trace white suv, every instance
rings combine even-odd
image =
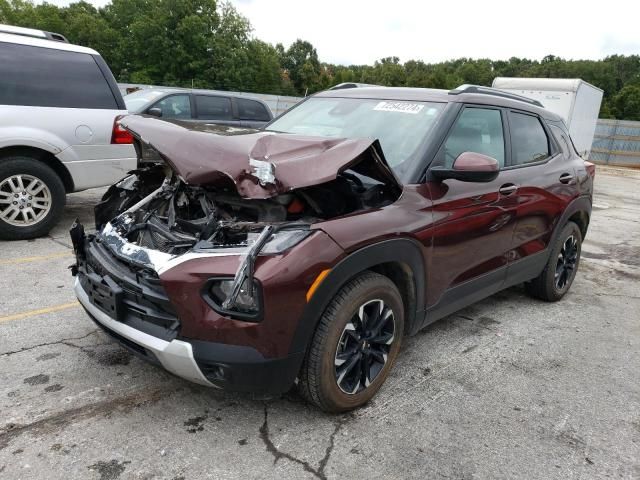
[[[0,239],[25,239],[45,235],[55,224],[62,214],[66,193],[112,184],[136,167],[136,156],[132,137],[118,126],[118,118],[127,112],[113,75],[100,55],[92,49],[69,44],[62,35],[0,24]]]

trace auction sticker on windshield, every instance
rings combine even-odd
[[[375,106],[373,110],[380,111],[394,112],[398,112],[412,114],[417,114],[424,108],[424,104],[402,102],[382,101]]]

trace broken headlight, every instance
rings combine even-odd
[[[249,234],[247,239],[250,246],[234,278],[212,278],[205,285],[204,297],[214,310],[223,315],[248,321],[259,321],[261,313],[261,286],[253,277],[256,257],[261,253],[270,254],[281,253],[294,246],[312,233],[307,229],[285,229],[278,231],[268,224],[259,234]]]
[[[274,233],[260,251],[260,253],[269,254],[276,254],[281,253],[298,244],[312,233],[312,231],[307,229],[305,230],[295,230],[282,230]],[[259,234],[255,234],[257,238]],[[253,239],[249,238],[250,242]]]
[[[244,280],[231,308],[225,308],[225,301],[231,296],[235,279],[232,277],[210,279],[207,283],[205,294],[205,298],[213,309],[221,314],[243,320],[257,321],[260,313],[261,301],[261,289],[258,282],[254,280],[252,289],[247,288],[247,279]]]

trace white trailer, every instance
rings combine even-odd
[[[578,151],[584,158],[588,158],[591,148],[603,94],[602,90],[580,79],[517,78],[496,77],[491,87],[507,91],[531,98],[540,102],[547,109],[559,115],[565,120],[574,143]]]

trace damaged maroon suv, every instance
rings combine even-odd
[[[578,156],[562,120],[535,101],[483,87],[465,86],[453,91],[400,88],[365,88],[328,91],[310,97],[259,131],[131,116],[120,122],[135,138],[141,167],[109,189],[95,210],[97,232],[89,235],[78,222],[70,230],[78,262],[73,268],[76,296],[97,325],[131,351],[181,377],[200,384],[238,391],[284,392],[295,384],[307,399],[326,411],[344,411],[365,404],[383,384],[397,358],[403,335],[411,335],[432,322],[500,290],[524,282],[529,293],[548,302],[561,299],[573,283],[591,212],[594,166]]]

